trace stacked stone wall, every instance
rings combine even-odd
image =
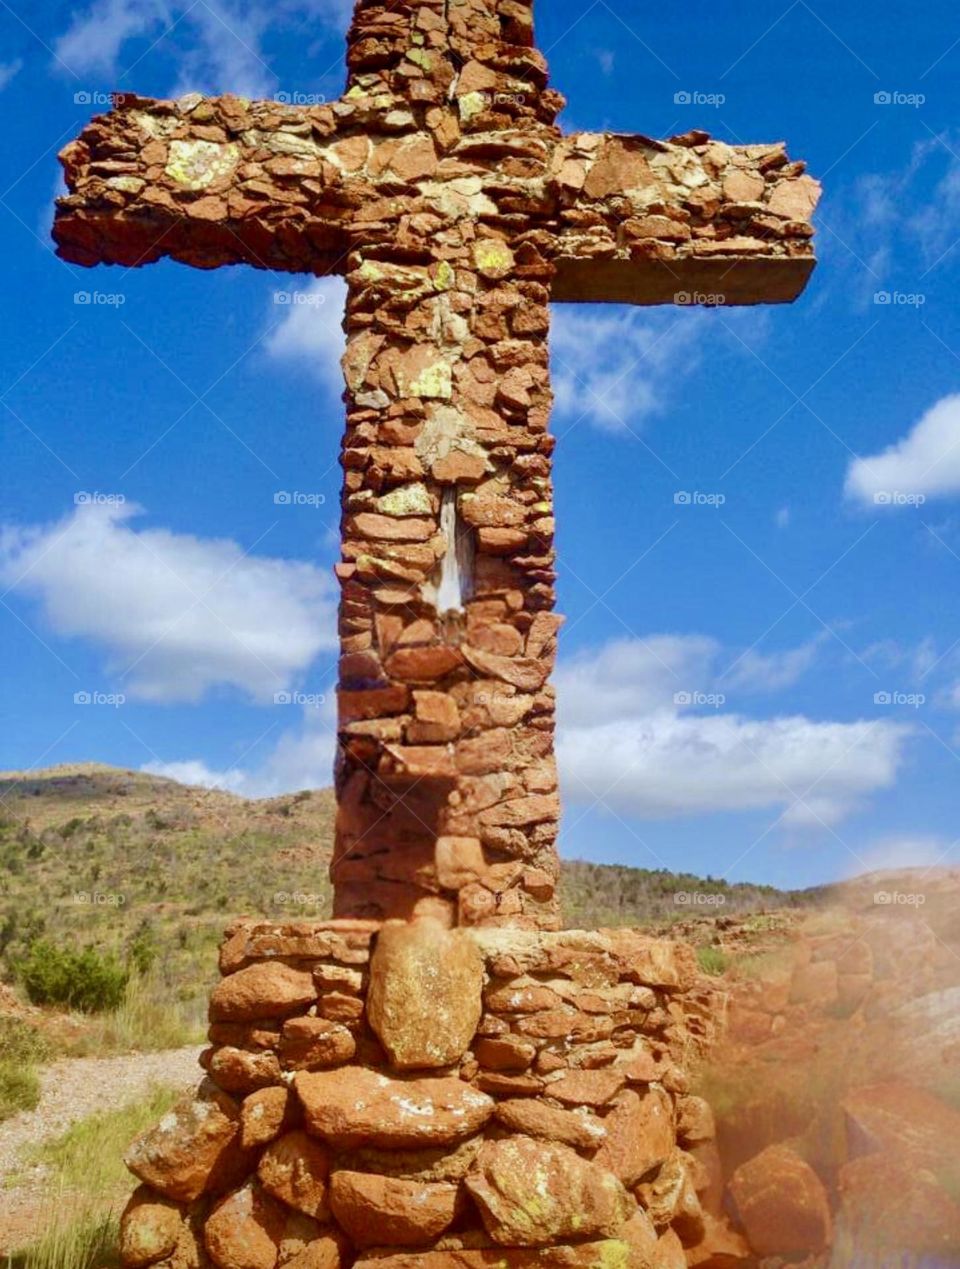
[[[127,1163],[141,1182],[123,1215],[123,1264],[181,1269],[345,1269],[354,1264],[388,1269],[499,1266],[681,1266],[711,1234],[716,1172],[709,1107],[689,1092],[687,1067],[702,1038],[708,1004],[689,948],[629,931],[448,930],[429,920],[417,923],[344,921],[284,926],[246,922],[231,928],[221,951],[222,980],[212,995],[205,1079],[197,1092],[132,1145]]]

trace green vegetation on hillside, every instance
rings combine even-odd
[[[152,775],[89,765],[0,777],[0,974],[37,1004],[101,1012],[68,1046],[71,1051],[110,1051],[188,1042],[200,1034],[209,990],[217,978],[216,950],[228,920],[244,914],[276,919],[323,919],[330,911],[329,863],[335,810],[332,789],[253,801],[220,791],[192,788]],[[702,923],[783,907],[792,898],[769,886],[730,885],[716,878],[574,861],[563,864],[561,898],[567,926],[656,925]]]

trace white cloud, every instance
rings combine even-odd
[[[0,532],[0,577],[10,588],[39,598],[46,621],[60,636],[86,638],[106,651],[108,667],[130,696],[153,701],[195,701],[214,688],[232,686],[261,703],[270,702],[276,692],[289,689],[320,652],[335,647],[335,593],[327,572],[311,564],[247,554],[230,539],[206,539],[162,529],[134,529],[129,522],[141,511],[136,506],[87,503],[57,524],[29,528],[7,527]]]
[[[697,693],[711,694],[718,647],[712,640],[686,636],[663,636],[645,641],[624,640],[576,658],[561,667],[557,675],[559,712],[558,751],[566,798],[582,804],[597,801],[622,814],[658,818],[768,808],[781,810],[785,823],[834,823],[852,812],[867,796],[894,783],[910,728],[892,721],[820,722],[801,716],[757,719],[698,706]],[[678,690],[693,700],[690,706],[674,703]]]
[[[16,59],[6,63],[0,63],[0,91],[2,91],[17,74],[21,69],[23,64],[22,59]]]
[[[905,497],[940,497],[960,493],[960,395],[954,394],[942,398],[926,411],[910,432],[902,439],[877,455],[853,459],[847,471],[845,490],[848,497],[871,506],[903,506]]]
[[[156,761],[143,765],[142,770],[187,784],[222,789],[252,798],[270,797],[307,788],[327,787],[331,784],[335,744],[335,696],[331,691],[322,707],[305,710],[299,727],[282,734],[263,758],[256,762],[244,759],[243,765],[220,769],[213,768],[201,759],[173,761]]]
[[[930,868],[938,865],[944,867],[955,866],[957,859],[957,844],[934,834],[895,834],[876,839],[857,851],[860,862],[853,872],[858,873],[865,870],[871,872],[920,867]]]
[[[554,305],[551,318],[550,349],[556,415],[573,424],[582,418],[607,431],[622,431],[647,419],[666,404],[666,393],[680,364],[687,372],[698,362],[704,333],[704,314],[687,309],[645,314],[625,307],[601,313],[583,306]]]
[[[272,296],[274,309],[284,315],[265,341],[266,350],[270,355],[299,365],[317,378],[331,392],[339,396],[344,388],[340,359],[345,348],[345,337],[342,327],[347,285],[338,277],[314,278],[304,289],[273,291]],[[285,302],[280,304],[277,297],[285,297]]]
[[[170,90],[173,96],[188,91],[227,91],[261,97],[275,90],[278,82],[264,48],[264,37],[270,29],[292,28],[298,31],[312,21],[326,31],[345,29],[352,7],[346,0],[283,0],[269,5],[265,0],[96,0],[88,6],[72,13],[69,28],[55,41],[54,54],[75,74],[91,73],[108,78],[123,70],[121,57],[139,58],[153,46],[174,55],[178,70],[177,84]],[[132,40],[144,40],[146,47],[126,50]]]
[[[824,630],[808,642],[795,648],[765,654],[750,648],[733,661],[728,671],[721,676],[721,681],[734,690],[765,692],[778,691],[795,684],[814,663],[820,649],[830,638],[829,632]]]

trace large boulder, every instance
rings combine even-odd
[[[449,1227],[456,1215],[459,1186],[447,1183],[427,1183],[339,1169],[331,1177],[330,1202],[333,1214],[354,1245],[361,1248],[378,1245],[389,1246],[417,1246],[430,1243]]]
[[[933,1173],[902,1160],[875,1154],[852,1160],[841,1169],[838,1180],[841,1204],[837,1219],[838,1242],[864,1263],[907,1255],[926,1255],[955,1258],[960,1251],[960,1207]]]
[[[936,1171],[960,1186],[960,1111],[925,1090],[906,1083],[890,1081],[861,1087],[849,1092],[841,1104],[846,1117],[848,1154],[853,1157],[880,1152],[909,1164]]]
[[[481,1213],[486,1232],[498,1243],[506,1246],[543,1247],[569,1239],[611,1235],[636,1211],[636,1204],[617,1177],[605,1168],[583,1159],[572,1149],[563,1145],[542,1143],[520,1136],[486,1142],[480,1152],[475,1170],[467,1175],[466,1184]]]
[[[353,1149],[365,1146],[400,1149],[454,1144],[477,1132],[493,1114],[494,1100],[456,1078],[392,1078],[358,1066],[327,1072],[300,1072],[294,1082],[303,1107],[308,1130],[342,1148]]]
[[[758,1256],[792,1255],[811,1255],[823,1251],[830,1243],[832,1232],[831,1216],[826,1192],[817,1174],[789,1145],[780,1144],[769,1147],[739,1167],[731,1177],[729,1188],[748,1242]]]
[[[387,921],[378,936],[370,967],[370,980],[366,1006],[368,1019],[396,1069],[433,1069],[457,1062],[472,1043],[482,1010],[483,962],[477,945],[463,929],[445,929],[438,921],[424,920],[412,923]]]
[[[205,1079],[195,1094],[187,1094],[152,1128],[140,1134],[130,1146],[125,1157],[126,1166],[141,1180],[168,1198],[183,1202],[191,1202],[202,1194],[221,1191],[237,1183],[248,1167],[248,1155],[239,1145],[240,1111],[235,1100]]]

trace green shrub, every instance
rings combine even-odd
[[[32,1110],[38,1105],[40,1098],[40,1085],[37,1073],[32,1065],[0,1059],[0,1122],[23,1110]]]
[[[59,946],[45,939],[35,939],[28,944],[26,951],[15,960],[15,971],[32,1003],[59,1005],[89,1013],[116,1009],[122,1001],[130,972],[111,955],[102,955],[92,948],[81,950]]]

